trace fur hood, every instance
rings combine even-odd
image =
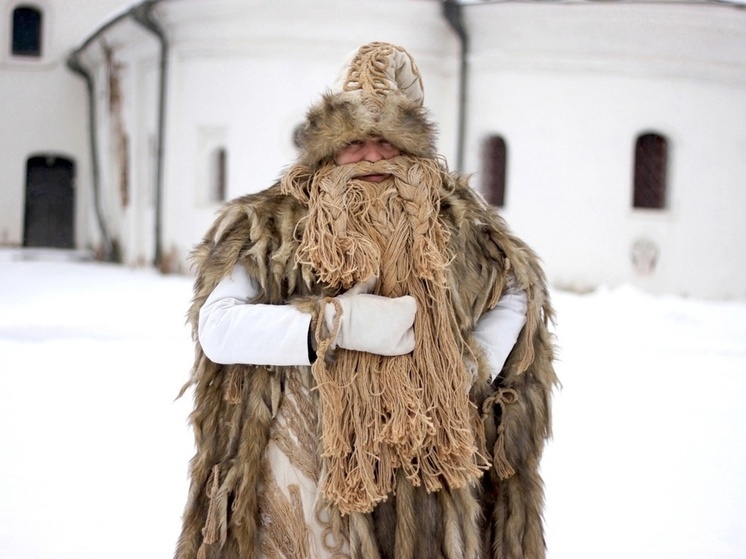
[[[429,158],[435,157],[436,127],[431,121],[427,110],[397,92],[391,92],[382,108],[365,103],[361,96],[353,92],[332,93],[331,91],[324,95],[321,101],[309,110],[306,121],[299,135],[302,152],[299,160],[313,169],[334,156],[337,151],[352,141],[372,136],[381,136],[406,154]]]
[[[408,155],[430,158],[435,158],[436,128],[423,105],[424,91],[420,74],[411,56],[402,48],[386,43],[375,42],[364,46],[349,55],[337,82],[308,112],[306,121],[299,133],[299,142],[302,150],[300,162],[315,169],[350,142],[372,136],[382,137]]]

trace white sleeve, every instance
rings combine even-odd
[[[257,285],[246,273],[242,266],[237,265],[229,276],[221,280],[200,309],[198,328],[198,338],[206,356],[214,362],[222,364],[291,365],[309,365],[308,345],[308,331],[312,315],[303,312],[290,305],[253,304],[249,302],[258,292]]]
[[[527,305],[526,292],[516,287],[514,279],[511,275],[506,287],[494,308],[484,313],[480,318],[473,333],[474,337],[486,353],[493,377],[499,374],[519,335],[526,321]]]

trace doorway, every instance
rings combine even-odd
[[[65,158],[48,155],[28,158],[26,169],[26,186],[24,232],[24,247],[74,248],[74,189],[75,165],[73,161]]]

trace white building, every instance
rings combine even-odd
[[[513,229],[539,252],[552,284],[577,290],[629,282],[647,290],[719,297],[746,297],[746,221],[740,215],[746,208],[746,14],[740,5],[710,2],[470,2],[445,8],[439,0],[167,0],[132,3],[47,0],[40,2],[6,2],[6,35],[11,34],[14,9],[31,7],[42,14],[44,39],[52,45],[39,57],[5,51],[0,59],[0,110],[6,127],[1,142],[0,243],[15,246],[49,243],[50,219],[33,196],[37,183],[69,175],[59,159],[75,163],[72,247],[89,247],[130,264],[157,262],[164,269],[187,270],[186,255],[206,230],[222,200],[268,187],[296,157],[292,134],[309,106],[332,81],[345,54],[367,41],[382,40],[406,46],[424,74],[427,105],[440,125],[440,149],[454,169],[475,173],[474,185],[492,200],[502,201],[501,211]],[[88,77],[93,93],[89,100],[83,75]],[[485,161],[485,146],[491,146],[489,166]]]
[[[89,241],[87,217],[90,211],[90,177],[85,86],[66,66],[65,61],[71,50],[105,17],[122,4],[122,0],[77,0],[73,2],[38,0],[27,2],[0,0],[0,12],[3,22],[0,26],[0,160],[0,246],[21,246],[27,243],[58,246],[85,246]],[[25,226],[27,214],[29,218],[28,231]]]

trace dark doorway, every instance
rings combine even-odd
[[[65,158],[50,156],[36,156],[28,159],[26,174],[26,194],[24,232],[24,247],[34,247],[74,248],[74,188],[75,166],[74,162]]]

